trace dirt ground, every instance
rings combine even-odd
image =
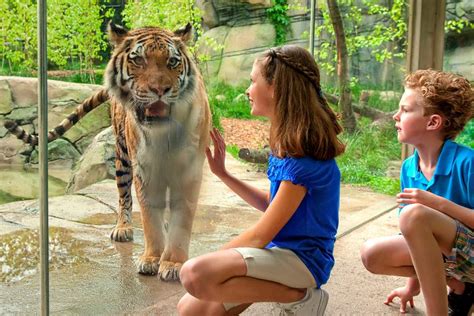
[[[224,130],[224,138],[227,145],[235,145],[240,148],[261,149],[263,146],[268,144],[269,131],[270,125],[269,121],[251,120],[246,120],[230,118],[221,118],[221,124]]]

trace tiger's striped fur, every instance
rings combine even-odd
[[[162,280],[178,280],[181,264],[187,260],[192,226],[201,184],[205,150],[209,142],[210,120],[210,111],[203,80],[185,45],[191,35],[191,26],[172,32],[158,28],[148,27],[129,31],[110,22],[108,30],[114,49],[105,71],[104,82],[105,88],[92,97],[50,133],[51,141],[61,135],[98,102],[110,97],[112,125],[116,139],[116,179],[119,196],[119,206],[116,225],[111,234],[111,239],[121,242],[133,240],[131,187],[133,181],[140,206],[145,245],[144,254],[138,258],[138,271],[143,274],[158,274]],[[12,132],[33,144],[37,144],[37,139],[20,131],[15,123],[9,123]],[[164,214],[166,209],[170,210],[169,223],[165,223]]]

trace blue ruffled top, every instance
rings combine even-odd
[[[339,197],[340,193],[340,172],[335,160],[318,160],[308,157],[296,158],[288,157],[280,159],[270,154],[267,174],[271,183],[270,190],[270,199],[274,198],[282,181],[290,181],[294,184],[303,186],[307,189],[307,193],[296,211],[287,223],[267,246],[267,248],[278,247],[292,250],[305,264],[311,272],[317,283],[318,287],[327,282],[334,263],[333,251],[338,225]]]

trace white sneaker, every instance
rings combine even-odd
[[[278,314],[273,315],[286,316],[323,316],[328,302],[329,296],[327,292],[322,289],[311,288],[307,290],[306,296],[301,300],[296,302],[290,303],[275,303],[276,311]]]

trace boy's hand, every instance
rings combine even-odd
[[[406,287],[401,287],[394,290],[388,295],[386,300],[384,304],[388,305],[393,302],[394,298],[398,297],[400,300],[400,313],[406,313],[406,309],[407,303],[409,303],[411,308],[414,308],[414,304],[413,297],[418,295],[421,291],[414,289],[410,289],[409,286],[404,286]]]
[[[211,170],[216,176],[221,177],[225,175],[227,171],[226,170],[225,165],[226,145],[224,140],[222,136],[216,128],[214,128],[210,133],[211,138],[214,146],[214,154],[212,154],[209,147],[206,148],[206,154],[209,165]]]
[[[418,203],[432,208],[436,208],[437,202],[440,198],[439,196],[430,192],[424,190],[413,188],[405,188],[402,193],[397,194],[397,200],[396,198],[397,203],[405,205],[410,204]]]

